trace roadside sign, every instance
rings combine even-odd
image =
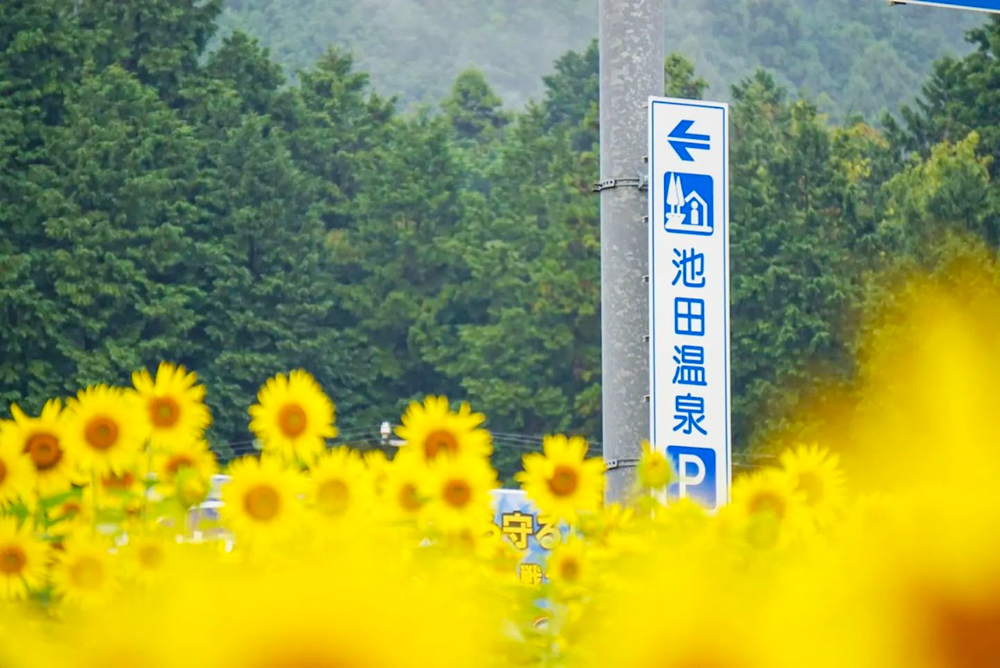
[[[1000,0],[894,0],[890,0],[889,5],[907,4],[924,5],[955,9],[961,9],[994,13],[1000,13]]]
[[[677,481],[668,488],[668,498],[690,497],[711,510],[728,502],[731,472],[729,275],[728,105],[724,103],[653,97],[649,98],[650,357],[650,443],[667,456],[677,474]]]
[[[553,547],[562,541],[568,532],[568,527],[562,523],[557,523],[540,512],[523,490],[503,489],[491,490],[495,527],[522,555],[517,566],[517,576],[522,583],[530,585],[542,585],[547,579],[545,574],[548,557]]]

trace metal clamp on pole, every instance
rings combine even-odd
[[[616,459],[611,459],[606,461],[606,472],[619,468],[629,468],[636,467],[640,461],[639,458],[618,458]]]
[[[600,192],[604,190],[620,187],[635,187],[643,191],[648,189],[648,176],[641,175],[637,177],[615,178],[607,179],[594,183],[592,187],[592,192]]]

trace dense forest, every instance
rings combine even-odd
[[[220,36],[239,29],[261,40],[290,75],[313,64],[331,44],[353,52],[358,67],[371,75],[374,89],[385,95],[399,95],[401,103],[423,102],[434,105],[447,94],[452,81],[468,66],[477,66],[504,101],[512,108],[522,108],[529,98],[544,96],[543,75],[550,74],[552,62],[569,50],[582,51],[598,32],[598,0],[225,0]],[[971,13],[914,6],[887,7],[885,0],[662,0],[666,3],[665,39],[669,51],[684,53],[708,83],[711,98],[729,100],[729,87],[765,67],[784,88],[809,96],[821,111],[840,121],[858,113],[876,119],[882,110],[896,111],[901,103],[910,103],[936,57],[967,53],[962,34],[982,19]]]
[[[436,107],[406,111],[373,88],[346,50],[327,51],[290,81],[265,47],[241,32],[217,38],[220,0],[7,0],[0,5],[0,399],[5,415],[12,400],[36,411],[43,399],[95,382],[128,382],[128,371],[166,359],[185,364],[205,380],[215,418],[211,442],[224,456],[248,441],[246,410],[260,382],[277,371],[307,367],[335,400],[344,440],[375,432],[382,420],[395,420],[408,400],[433,392],[473,403],[497,434],[579,433],[600,438],[599,227],[597,212],[597,51],[594,42],[559,56],[539,98],[512,112],[479,70],[462,71]],[[763,69],[732,85],[732,293],[734,434],[740,451],[786,426],[795,407],[816,399],[817,382],[850,382],[866,306],[889,300],[884,283],[867,279],[874,272],[937,267],[1000,243],[1000,19],[968,32],[968,56],[936,61],[915,102],[878,121],[831,124],[813,99],[798,96]],[[665,62],[665,92],[698,98],[708,85],[688,57],[674,53]],[[523,450],[499,447],[497,463],[507,475]]]

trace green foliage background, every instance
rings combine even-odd
[[[599,226],[597,197],[597,49],[592,42],[558,57],[537,98],[515,111],[504,105],[490,74],[464,69],[436,106],[401,111],[400,103],[377,92],[346,50],[329,50],[302,66],[293,83],[262,44],[241,32],[215,38],[222,6],[218,0],[12,0],[0,6],[0,404],[17,402],[32,412],[49,396],[64,396],[91,382],[127,382],[130,370],[170,359],[197,371],[209,387],[213,444],[225,457],[249,448],[246,409],[264,378],[299,366],[310,370],[336,401],[344,441],[365,441],[412,400],[433,392],[473,403],[505,444],[495,462],[507,477],[534,442],[521,436],[564,431],[600,438]],[[936,61],[916,102],[879,121],[854,117],[832,124],[822,111],[827,102],[794,93],[787,81],[835,91],[848,112],[852,77],[875,86],[880,77],[791,56],[801,73],[754,70],[733,84],[732,290],[734,437],[739,452],[789,430],[794,410],[851,381],[864,310],[891,298],[866,277],[885,269],[931,268],[976,248],[994,254],[1000,235],[1000,20],[970,31],[968,56]],[[677,52],[665,62],[665,92],[698,98],[718,71],[703,71]],[[748,54],[753,40],[739,21],[761,26],[767,13],[793,9],[765,2],[723,15]],[[880,20],[897,26],[900,41],[946,39],[932,22],[910,34],[889,18],[856,18],[877,33]],[[896,55],[919,72],[927,52],[910,45]],[[482,2],[511,24],[538,17]],[[895,94],[857,93],[880,103],[916,94],[908,83]],[[456,11],[459,3],[405,3],[413,11]],[[397,58],[393,70],[419,78],[421,67]],[[818,33],[803,33],[795,48],[819,49]],[[292,0],[268,9],[288,19]],[[253,4],[231,2],[227,18]]]

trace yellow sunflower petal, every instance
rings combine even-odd
[[[290,461],[296,460],[309,464],[326,448],[326,440],[334,438],[338,433],[335,427],[335,405],[324,393],[313,377],[305,371],[297,370],[286,376],[281,373],[267,381],[257,394],[258,403],[248,408],[251,419],[249,427],[261,441],[266,452],[277,454]]]
[[[69,413],[65,437],[66,445],[84,472],[102,475],[108,472],[122,474],[134,463],[145,444],[148,433],[142,421],[140,399],[135,391],[101,385],[80,391],[66,406]]]
[[[523,470],[515,476],[529,496],[536,502],[542,511],[571,524],[576,523],[579,513],[589,513],[598,509],[602,503],[604,463],[600,458],[585,459],[588,445],[581,437],[568,438],[564,435],[546,436],[543,442],[544,454],[530,453],[523,457]]]
[[[35,418],[28,416],[16,405],[11,405],[11,412],[14,419],[0,426],[0,448],[9,451],[23,452],[27,457],[31,468],[32,479],[29,484],[32,491],[42,498],[68,491],[76,478],[75,459],[66,442],[68,427],[68,414],[63,410],[60,400],[50,400],[44,406],[39,417]]]
[[[44,584],[47,567],[47,559],[48,547],[26,526],[19,527],[16,518],[0,518],[0,600],[24,599],[29,590],[40,588]]]
[[[177,443],[187,442],[199,438],[211,423],[211,415],[208,408],[203,402],[205,394],[205,386],[197,384],[197,375],[184,367],[161,361],[154,380],[145,369],[133,374],[133,385],[142,402],[143,409],[141,413],[144,425],[149,433],[150,444],[154,448],[165,448]]]
[[[448,399],[444,397],[427,396],[423,402],[412,402],[402,417],[402,425],[396,428],[397,435],[406,442],[404,449],[412,449],[418,452],[428,461],[443,455],[457,457],[468,455],[486,457],[492,450],[489,432],[479,427],[485,418],[482,414],[472,412],[468,404],[462,404],[457,412],[450,412]]]

